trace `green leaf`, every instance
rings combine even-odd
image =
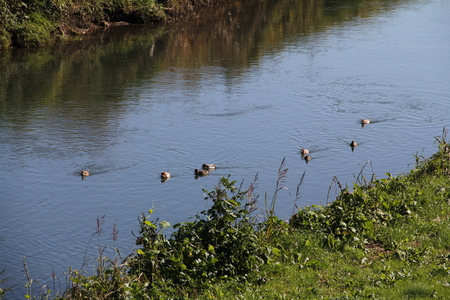
[[[170,227],[171,226],[169,222],[165,221],[161,221],[160,223],[160,227],[163,228]]]
[[[151,221],[146,220],[145,222],[144,220],[144,224],[153,228],[157,228],[156,227]]]
[[[281,252],[281,250],[275,247],[273,247],[272,246],[271,251],[275,256],[279,257]]]

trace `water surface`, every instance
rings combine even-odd
[[[169,28],[127,27],[53,49],[23,50],[0,54],[0,85],[0,268],[6,267],[6,276],[13,276],[9,283],[19,285],[11,298],[22,298],[25,284],[22,257],[26,256],[31,275],[38,281],[35,285],[50,284],[52,271],[63,281],[68,267],[81,268],[86,249],[88,258],[96,255],[98,241],[88,242],[95,230],[97,217],[105,215],[100,243],[113,245],[110,234],[116,221],[120,236],[115,244],[126,254],[131,253],[140,214],[154,207],[156,216],[173,223],[185,221],[207,207],[202,188],[212,190],[221,176],[228,176],[248,186],[258,172],[259,205],[264,208],[263,193],[273,194],[280,162],[286,158],[288,192],[284,190],[277,197],[276,214],[287,219],[296,205],[326,204],[329,187],[335,175],[341,184],[352,184],[364,166],[363,175],[383,177],[386,172],[395,174],[407,171],[414,165],[414,154],[430,156],[436,149],[434,139],[450,121],[450,58],[450,4],[446,1],[294,1],[235,2],[209,12],[210,18],[198,16]],[[219,167],[207,177],[195,179],[193,171],[204,163],[216,163]],[[295,189],[304,170],[306,174],[300,199],[295,200]],[[300,148],[310,148],[312,159],[307,165],[300,155]],[[161,184],[160,171],[171,171],[173,178]],[[91,175],[82,181],[79,172],[89,168]],[[370,118],[372,123],[361,128],[360,118]],[[353,139],[360,144],[352,153],[349,144]]]

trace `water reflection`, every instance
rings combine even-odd
[[[2,82],[0,97],[3,109],[9,112],[2,117],[8,116],[19,108],[30,113],[33,109],[63,107],[60,113],[72,119],[73,124],[83,130],[82,126],[94,122],[96,128],[108,118],[104,108],[117,110],[122,108],[119,104],[123,99],[127,87],[146,79],[151,82],[154,74],[163,70],[183,71],[180,80],[185,83],[185,88],[192,89],[196,82],[208,78],[208,70],[218,73],[223,73],[227,81],[246,73],[245,68],[255,63],[265,55],[288,45],[290,39],[306,38],[309,34],[325,31],[353,19],[366,18],[395,8],[395,4],[404,1],[347,1],[338,5],[332,1],[233,1],[214,8],[206,8],[193,17],[169,29],[162,27],[150,30],[146,28],[119,28],[100,34],[94,38],[51,49],[44,49],[29,51],[22,50],[3,53],[0,61]],[[14,122],[21,119],[11,117],[8,121]],[[211,65],[223,68],[219,70],[211,69]],[[42,116],[42,111],[37,111],[37,116]],[[162,83],[170,84],[171,79]]]

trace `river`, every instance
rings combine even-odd
[[[61,46],[35,50],[0,52],[0,269],[7,268],[1,277],[11,277],[2,287],[18,285],[5,299],[23,299],[26,276],[22,261],[25,256],[36,295],[43,284],[53,285],[52,271],[57,278],[55,288],[64,288],[68,267],[81,268],[84,258],[95,258],[99,245],[116,245],[126,257],[135,246],[132,232],[139,233],[139,215],[154,208],[153,217],[173,223],[186,221],[209,206],[201,189],[212,190],[221,176],[228,176],[247,187],[257,174],[258,204],[264,213],[264,197],[271,199],[275,189],[278,169],[283,159],[288,170],[284,189],[278,193],[275,214],[287,220],[296,207],[328,203],[336,194],[335,177],[344,187],[356,181],[406,172],[415,165],[415,156],[429,156],[437,150],[434,140],[450,123],[450,2],[445,0],[377,1],[301,1],[248,1],[229,2],[221,8],[208,9],[169,27],[128,26],[109,30]],[[193,172],[205,162],[218,165],[207,177],[195,178]],[[312,160],[306,163],[299,154],[302,148],[310,148]],[[103,229],[99,239],[90,240],[97,227],[97,217]],[[170,171],[173,177],[161,183],[160,171]],[[115,222],[119,231],[117,242],[110,239]],[[296,188],[303,173],[305,177],[297,198]],[[90,175],[82,180],[80,171],[89,169]],[[361,118],[371,118],[371,123],[362,127]],[[359,144],[353,151],[348,144],[353,140]]]

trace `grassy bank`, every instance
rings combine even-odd
[[[99,28],[130,23],[155,23],[166,22],[177,16],[193,11],[196,7],[214,2],[213,0],[73,0],[69,1],[63,0],[0,0],[0,48],[17,47],[37,47],[51,44],[73,35],[89,34]]]
[[[279,192],[284,190],[288,171],[283,161],[280,166],[274,195],[256,195],[257,176],[247,189],[223,177],[213,191],[205,191],[205,199],[211,203],[210,209],[200,213],[191,221],[170,226],[167,222],[152,219],[152,211],[141,217],[137,251],[124,259],[116,248],[115,257],[105,258],[100,244],[96,270],[70,270],[67,288],[57,291],[42,287],[39,295],[34,294],[30,286],[28,298],[46,299],[314,299],[447,299],[450,291],[450,146],[445,140],[446,132],[436,139],[438,151],[430,158],[416,157],[417,165],[408,173],[395,176],[387,175],[385,179],[364,178],[361,173],[353,187],[343,187],[337,182],[340,192],[336,199],[326,206],[301,207],[288,222],[278,219],[273,211]],[[174,232],[168,237],[163,231],[170,227]],[[113,228],[112,239],[117,238],[117,229]],[[302,184],[302,178],[297,187],[297,198]],[[100,226],[94,235],[100,235]]]

